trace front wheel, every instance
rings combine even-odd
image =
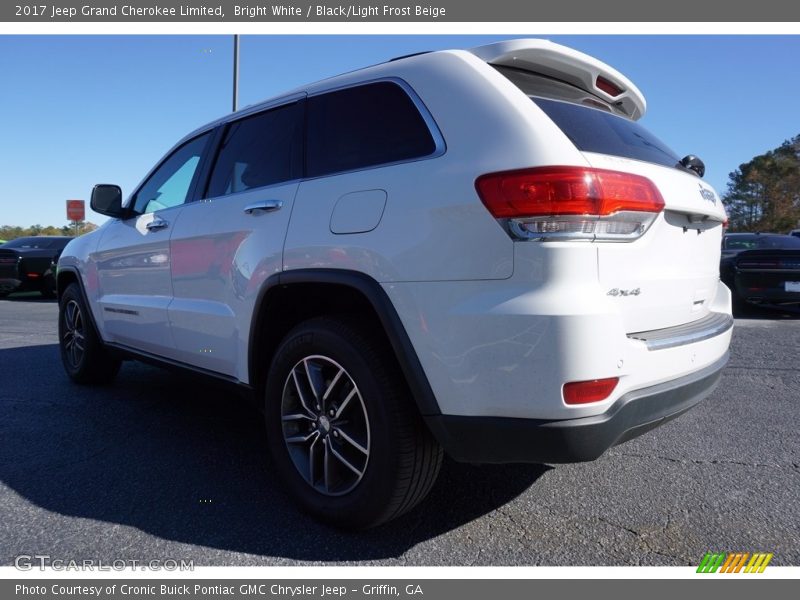
[[[384,342],[350,319],[317,318],[303,323],[289,333],[278,350],[269,372],[266,394],[266,415],[270,450],[278,472],[301,507],[322,521],[341,527],[359,529],[375,526],[407,512],[427,495],[436,479],[442,460],[442,451],[422,422],[394,358]]]
[[[51,275],[48,275],[42,283],[42,287],[40,291],[41,296],[46,299],[55,299],[57,294],[55,278]]]
[[[121,362],[106,351],[90,319],[88,311],[77,283],[72,283],[64,290],[59,307],[59,343],[62,362],[66,372],[73,381],[83,384],[94,383],[107,383],[115,377],[120,367]]]

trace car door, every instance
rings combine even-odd
[[[282,249],[302,167],[302,144],[303,106],[302,97],[295,96],[267,109],[262,109],[226,124],[219,137],[219,145],[199,200],[186,205],[171,234],[172,278],[173,298],[168,310],[178,361],[247,382],[246,355],[250,324],[258,291],[265,279],[282,268]]]
[[[131,216],[108,224],[92,258],[97,270],[99,315],[108,341],[161,356],[174,357],[174,350],[167,313],[167,308],[172,298],[171,265],[169,239],[186,201],[192,196],[199,178],[200,167],[212,134],[207,132],[177,147],[155,168],[130,199]]]

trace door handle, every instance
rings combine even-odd
[[[270,212],[278,210],[282,207],[283,203],[281,200],[263,200],[247,205],[244,209],[245,214],[254,214],[260,212]]]
[[[169,223],[167,221],[157,217],[147,224],[146,227],[148,231],[154,231],[162,229],[167,227]]]

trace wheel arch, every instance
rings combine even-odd
[[[56,276],[56,295],[58,304],[60,305],[64,290],[72,283],[77,283],[79,291],[85,306],[86,306],[91,325],[99,336],[99,330],[85,289],[83,280],[77,268],[70,266],[58,268]]]
[[[337,269],[299,269],[273,275],[263,283],[256,301],[249,334],[248,355],[248,380],[253,389],[261,390],[265,384],[267,368],[280,342],[295,325],[307,319],[326,314],[332,315],[345,313],[356,314],[368,323],[372,322],[384,335],[400,367],[421,415],[428,416],[442,414],[415,350],[394,306],[384,290],[376,280],[360,272]],[[278,314],[279,318],[269,318],[270,313]]]

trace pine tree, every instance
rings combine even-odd
[[[757,231],[784,232],[800,227],[800,135],[786,141],[777,148],[755,157],[730,174],[727,191],[722,199],[728,212],[730,231]]]

